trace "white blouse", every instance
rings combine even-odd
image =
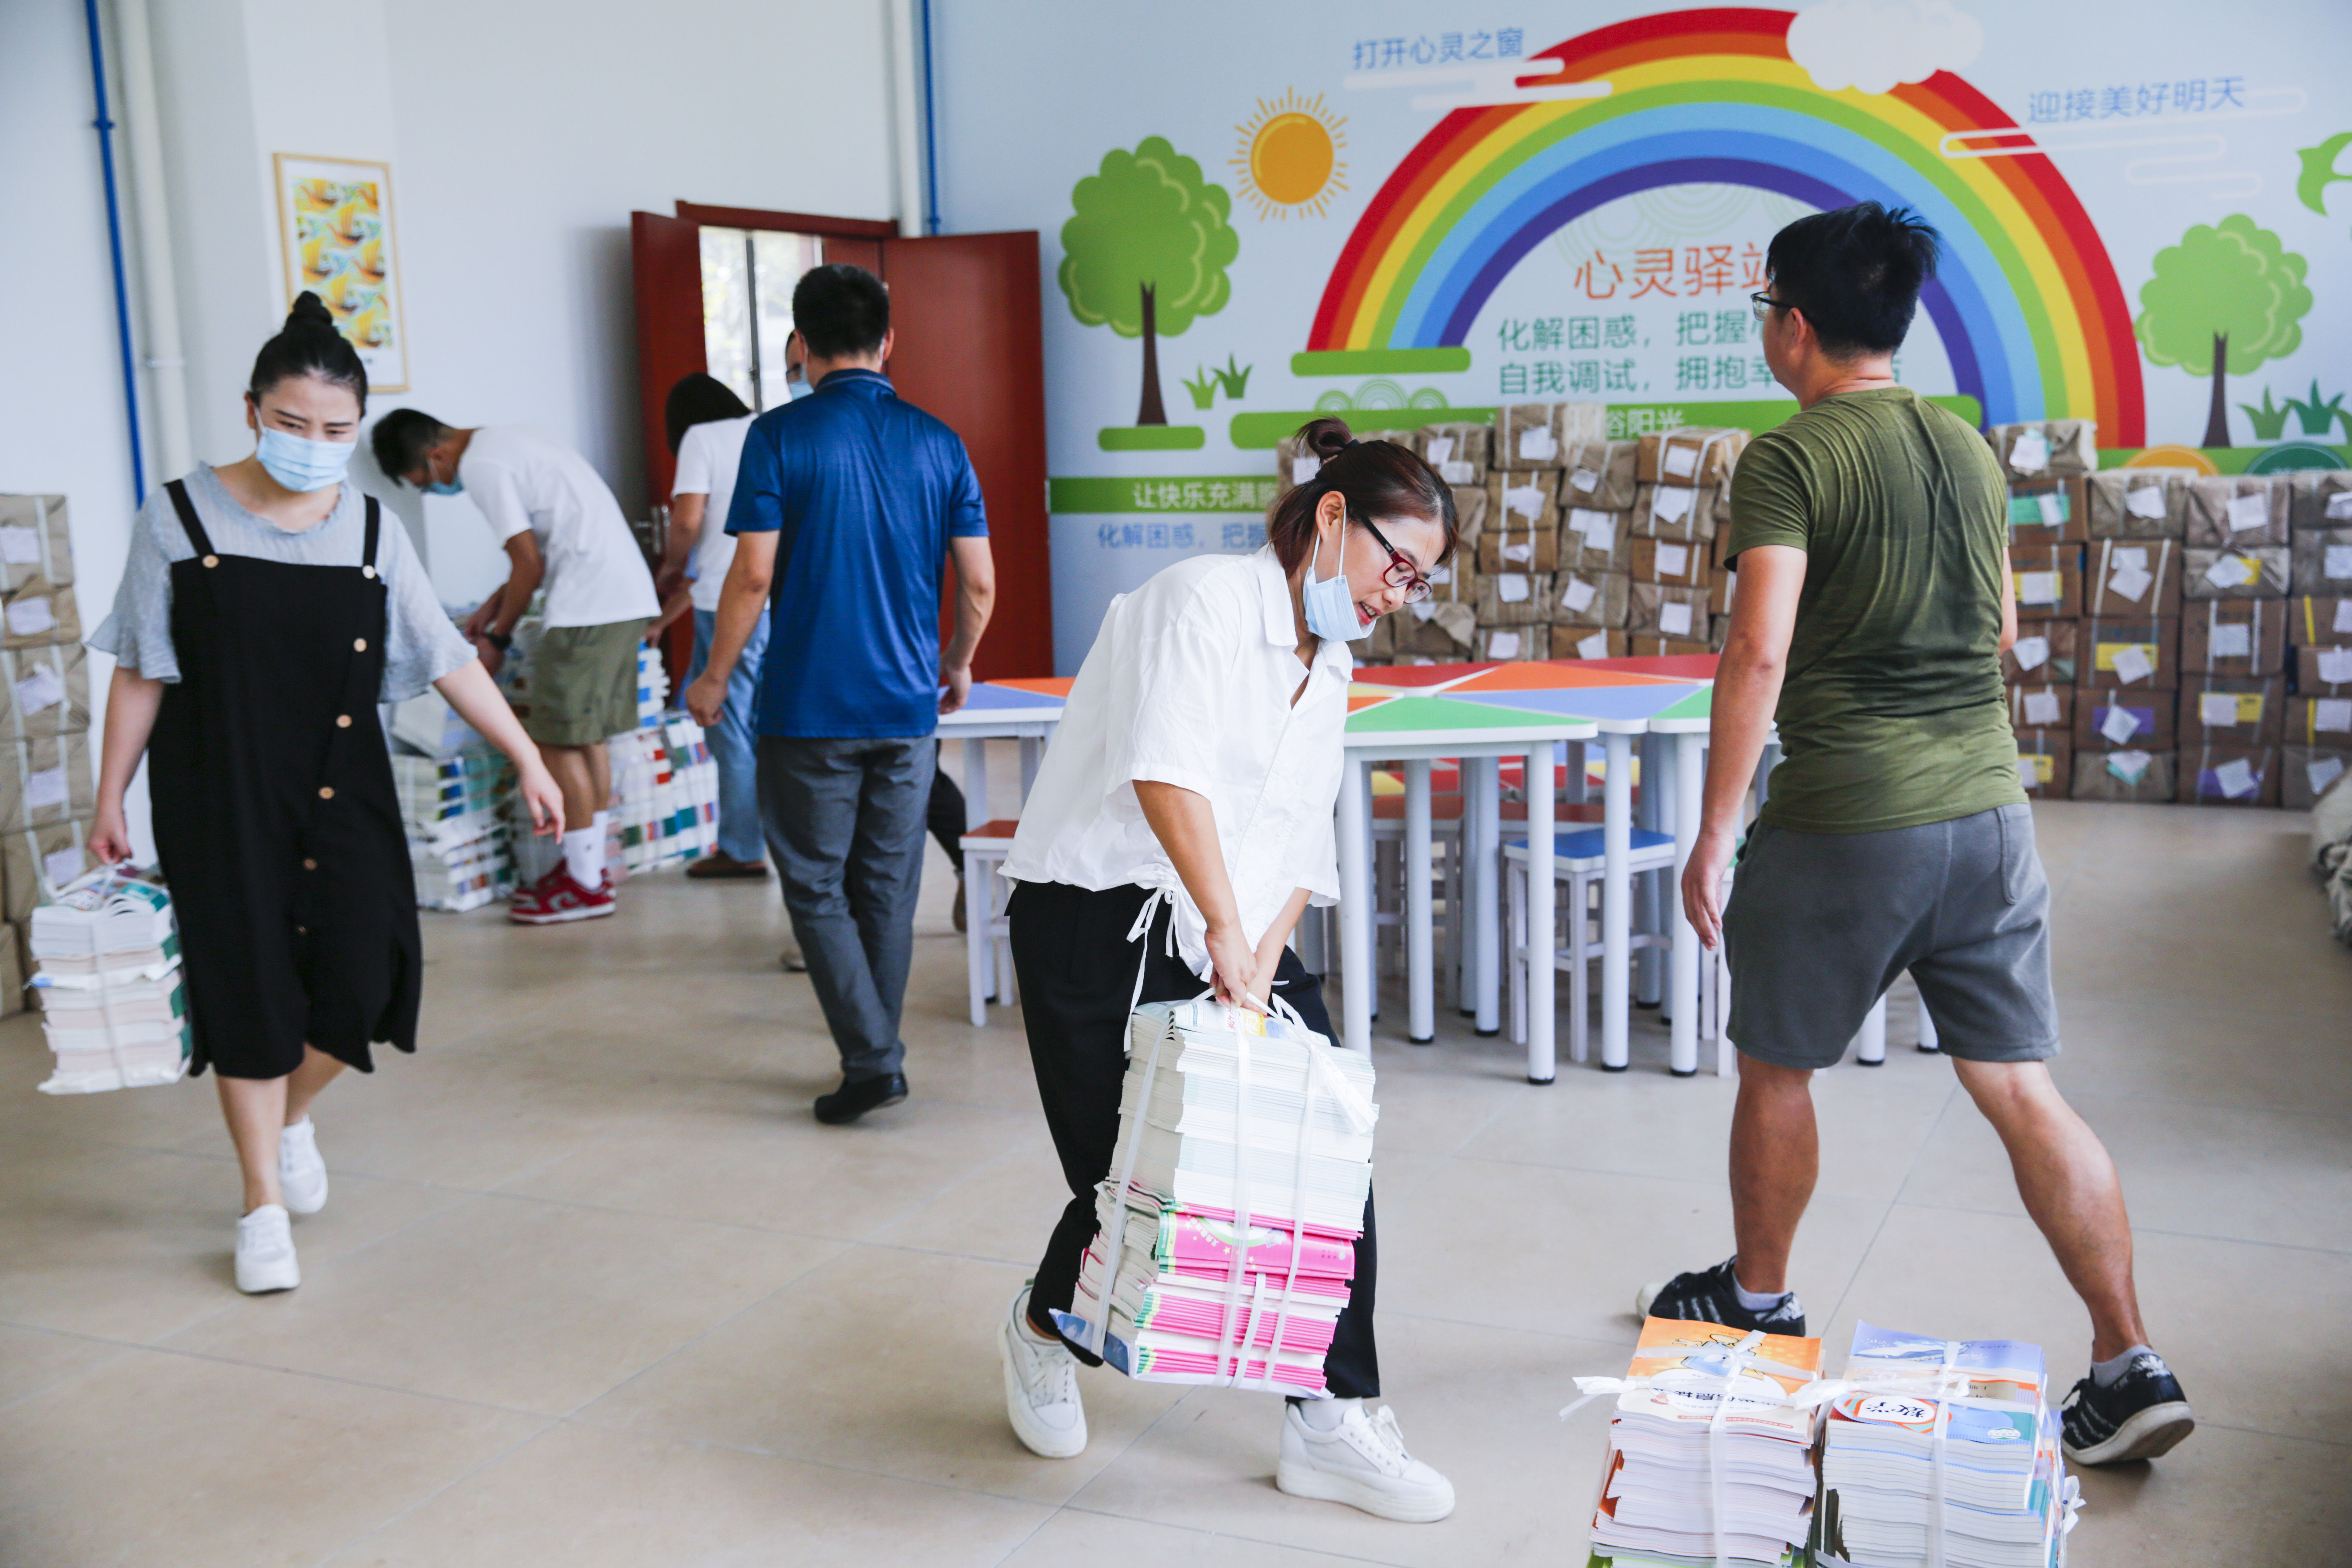
[[[1318,906],[1337,902],[1339,889],[1333,816],[1342,769],[1342,736],[1353,658],[1345,641],[1323,639],[1310,668],[1298,662],[1295,613],[1286,576],[1270,546],[1246,556],[1204,555],[1177,563],[1112,603],[1080,671],[1027,801],[1003,875],[1014,881],[1059,882],[1098,891],[1129,884],[1166,890],[1175,906],[1178,951],[1197,974],[1208,975],[1204,920],[1143,815],[1133,786],[1137,781],[1163,781],[1209,799],[1245,937],[1255,947],[1297,889],[1306,888]]]

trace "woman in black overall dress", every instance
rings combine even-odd
[[[308,1113],[311,1099],[345,1066],[372,1071],[372,1042],[415,1050],[423,957],[409,854],[377,704],[436,683],[459,713],[513,759],[541,830],[560,829],[560,796],[518,721],[438,605],[401,526],[341,479],[364,408],[365,370],[314,295],[307,294],[257,360],[247,397],[249,422],[261,437],[255,458],[172,481],[143,509],[114,613],[90,643],[119,658],[110,694],[92,851],[109,864],[131,858],[122,797],[142,752],[148,757],[155,847],[176,907],[196,1071],[211,1065],[244,1173],[245,1208],[236,1240],[236,1283],[245,1291],[290,1289],[300,1279],[288,1215],[323,1207],[329,1184]]]

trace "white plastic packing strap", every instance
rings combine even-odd
[[[1947,1568],[1945,1546],[1948,1513],[1945,1480],[1948,1458],[1949,1416],[1954,1406],[2002,1409],[2014,1407],[2015,1401],[1972,1397],[1964,1392],[1971,1381],[1968,1374],[1956,1369],[1961,1343],[1943,1341],[1940,1362],[1935,1372],[1826,1381],[1799,1392],[1794,1397],[1799,1404],[1817,1406],[1852,1394],[1873,1394],[1933,1400],[1937,1409],[1932,1434],[1929,1500],[1931,1523],[1927,1531],[1926,1563],[1928,1568]]]
[[[1127,1223],[1127,1195],[1142,1142],[1139,1128],[1125,1138],[1126,1152],[1111,1188],[1112,1222],[1107,1228],[1104,1279],[1096,1301],[1081,1318],[1087,1326],[1086,1349],[1098,1357],[1103,1354],[1117,1283],[1126,1245]],[[1158,912],[1172,904],[1167,888],[1154,888],[1131,925],[1126,941],[1142,942],[1129,1012],[1127,1047],[1132,1055],[1132,1019],[1139,1000],[1150,956],[1150,934]],[[1164,1021],[1147,1053],[1141,1089],[1147,1101],[1161,1049],[1173,1026]],[[1168,953],[1174,955],[1174,922],[1171,917],[1166,942]]]

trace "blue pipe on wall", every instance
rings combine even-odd
[[[932,71],[932,26],[930,0],[920,0],[922,47],[926,220],[926,233],[939,235],[941,227],[939,209],[936,135]]]
[[[110,120],[98,0],[85,0],[96,110],[93,124],[100,140],[110,236],[121,372],[127,413],[134,506],[146,500],[134,348],[130,311],[118,184],[110,135],[116,124]]]

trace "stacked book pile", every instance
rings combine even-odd
[[[648,643],[641,643],[636,649],[636,692],[638,721],[640,729],[660,728],[664,722],[669,692],[669,679],[658,648]]]
[[[1325,1391],[1325,1359],[1348,1298],[1370,1181],[1374,1073],[1368,1057],[1335,1049],[1298,1023],[1201,1002],[1148,1005],[1134,1013],[1117,1151],[1097,1200],[1100,1227],[1084,1259],[1073,1311],[1060,1314],[1063,1331],[1132,1376],[1147,1381],[1252,1385],[1298,1394]]]
[[[503,755],[482,742],[453,755],[436,758],[397,753],[391,758],[404,820],[413,828],[429,828],[443,822],[496,810],[514,784],[512,769]]]
[[[685,712],[669,712],[656,723],[610,742],[615,798],[612,819],[619,843],[615,863],[632,875],[706,854],[716,845],[717,770],[699,725]]]
[[[174,1082],[185,1074],[192,1051],[175,922],[169,894],[158,884],[102,868],[73,881],[33,911],[27,945],[37,972],[31,984],[42,993],[46,1039],[57,1058],[54,1073],[38,1088],[48,1094],[84,1093]]]
[[[2007,1341],[1949,1342],[1857,1324],[1842,1392],[1831,1404],[1822,1459],[1823,1544],[1835,1556],[1869,1568],[1907,1568],[1937,1561],[1955,1568],[2055,1568],[2071,1520],[2070,1499],[2040,1347]]]
[[[1802,1394],[1820,1375],[1820,1341],[1737,1331],[1715,1323],[1647,1319],[1626,1378],[1578,1380],[1591,1393],[1617,1393],[1603,1485],[1592,1524],[1591,1557],[1621,1568],[1684,1567],[1722,1562],[1789,1565],[1802,1562],[1811,1529],[1815,1480],[1811,1452],[1818,1412]]]
[[[420,908],[455,911],[477,908],[506,895],[514,887],[514,862],[503,806],[514,791],[514,770],[503,755],[477,737],[452,754],[436,757],[395,753],[392,760]]]

